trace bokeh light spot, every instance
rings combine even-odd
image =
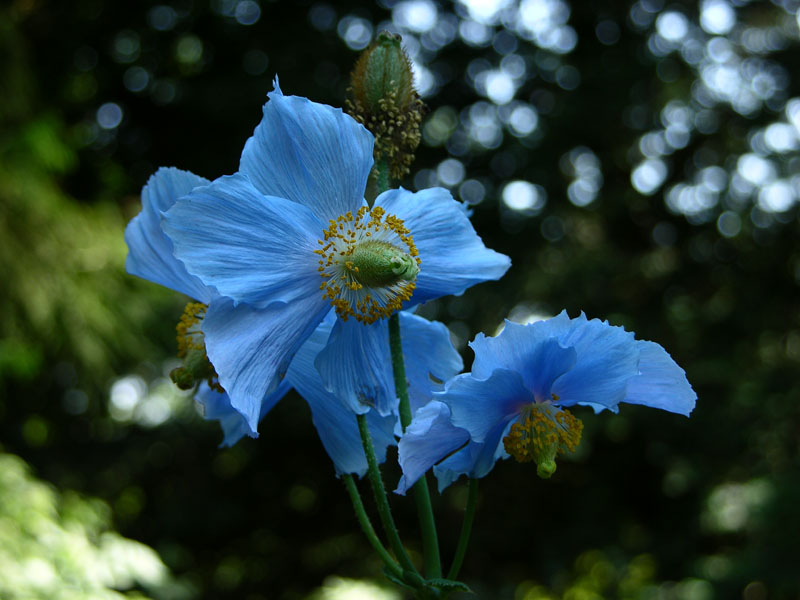
[[[257,3],[251,0],[241,0],[236,6],[234,13],[235,20],[240,24],[248,26],[256,23],[260,19],[261,13],[261,8]]]
[[[523,180],[516,180],[505,185],[502,192],[502,198],[504,205],[514,211],[529,215],[537,214],[544,206],[546,202],[546,195],[542,187]]]
[[[639,192],[646,195],[650,195],[656,192],[660,186],[664,183],[667,175],[667,168],[665,163],[659,159],[648,159],[639,164],[633,171],[631,175],[631,182],[634,188]]]
[[[429,0],[410,0],[397,3],[394,7],[392,12],[392,16],[394,23],[401,27],[417,33],[421,33],[429,31],[435,27],[437,20],[437,9],[435,4]]]
[[[118,104],[112,102],[108,102],[99,107],[96,114],[96,119],[99,126],[104,129],[109,130],[114,129],[120,125],[123,117],[123,112],[121,108]]]

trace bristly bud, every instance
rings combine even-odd
[[[385,160],[389,169],[389,177],[399,179],[409,172],[409,168],[421,139],[420,126],[425,107],[413,86],[413,76],[409,59],[402,47],[400,36],[386,32],[380,32],[376,39],[360,56],[351,75],[352,100],[348,100],[348,112],[368,129],[375,137],[375,161]]]

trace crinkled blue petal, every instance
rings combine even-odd
[[[263,119],[245,145],[240,162],[240,171],[248,176],[259,191],[265,195],[281,197],[309,207],[326,226],[329,220],[351,211],[355,212],[362,204],[367,180],[373,163],[373,136],[365,128],[339,109],[312,102],[306,98],[283,95],[276,81],[275,87],[263,109]]]
[[[200,385],[194,399],[201,405],[203,415],[206,420],[218,420],[223,433],[223,440],[219,447],[229,447],[235,444],[244,436],[257,437],[257,433],[250,429],[244,416],[231,405],[230,397],[226,393],[213,390],[205,382]],[[291,388],[290,384],[284,379],[275,391],[265,397],[261,404],[260,419],[264,418],[269,411],[280,401]]]
[[[577,359],[574,367],[553,383],[552,392],[559,397],[558,405],[566,407],[577,404],[601,405],[613,410],[624,398],[628,381],[637,374],[639,354],[633,334],[620,327],[611,326],[607,323],[596,319],[588,320],[582,315],[572,321],[572,326],[559,336],[559,343],[576,349]]]
[[[313,296],[321,306],[324,302],[319,288],[318,257],[315,253],[323,226],[309,209],[299,204],[281,198],[264,196],[241,174],[219,178],[206,187],[198,188],[178,201],[166,214],[162,227],[175,245],[175,256],[186,264],[187,270],[235,301],[261,307],[277,301],[290,303]]]
[[[550,336],[540,327],[536,327],[537,323],[526,325],[522,325],[506,321],[504,330],[495,337],[487,337],[481,332],[469,346],[476,352],[471,375],[482,380],[489,377],[498,369],[507,369],[519,373],[525,386],[532,394],[530,400],[543,401],[552,400],[552,390],[553,382],[574,367],[578,358],[577,352],[572,348],[563,346],[556,338]]]
[[[515,370],[522,374],[528,386],[533,387],[529,382],[529,358],[543,341],[553,338],[559,340],[572,325],[572,321],[567,315],[565,310],[558,316],[545,320],[523,325],[506,320],[503,330],[496,337],[488,337],[481,333],[469,344],[476,356],[472,366],[472,374],[479,378],[488,378],[496,368]]]
[[[448,328],[442,323],[429,321],[407,311],[399,312],[401,336],[410,403],[412,414],[431,400],[433,392],[442,391],[445,383],[461,371],[463,367],[462,358],[452,344]]]
[[[645,341],[637,341],[636,346],[639,352],[639,373],[629,381],[624,402],[652,407],[688,416],[694,408],[697,396],[686,378],[684,370],[676,364],[664,348],[655,342]]]
[[[324,348],[330,334],[332,325],[331,320],[327,320],[318,327],[296,354],[285,377],[306,400],[312,412],[312,418],[324,447],[334,463],[337,473],[355,473],[361,476],[367,471],[367,463],[362,445],[355,414],[349,410],[334,396],[326,390],[314,363],[317,355]],[[376,454],[380,462],[384,462],[387,447],[396,443],[393,433],[395,417],[391,415],[383,417],[373,410],[366,417]]]
[[[352,319],[345,321],[338,319],[334,325],[326,347],[320,351],[316,359],[316,366],[327,389],[348,409],[356,414],[364,414],[373,408],[382,416],[386,416],[396,411],[398,402],[395,392],[388,334],[388,324],[385,319],[366,325]]]
[[[633,334],[596,319],[588,320],[583,314],[572,320],[563,312],[554,318],[524,325],[507,322],[503,331],[493,339],[479,334],[470,345],[476,354],[471,373],[477,377],[486,377],[497,368],[513,369],[521,374],[527,387],[535,391],[537,401],[551,400],[551,393],[559,397],[557,404],[564,406],[582,404],[613,409],[624,397],[627,381],[637,373],[638,355]],[[553,343],[575,354],[573,362],[567,369],[566,356],[560,364],[554,359],[559,353],[552,347]],[[542,347],[550,344],[550,353],[542,353]]]
[[[398,444],[399,463],[403,473],[395,492],[403,495],[434,465],[469,442],[469,433],[465,430],[453,426],[450,419],[450,409],[445,403],[432,401],[416,412],[413,419]]]
[[[207,304],[215,293],[196,277],[188,273],[184,264],[173,256],[173,244],[161,229],[162,213],[172,207],[178,198],[191,192],[195,187],[208,185],[209,181],[192,173],[174,168],[160,168],[148,181],[142,190],[141,196],[142,210],[127,226],[124,237],[129,249],[126,264],[127,272],[185,294],[199,301]]]
[[[510,258],[486,248],[467,217],[464,208],[444,188],[433,188],[414,193],[401,188],[382,193],[375,201],[375,205],[383,207],[386,212],[401,218],[411,233],[421,259],[420,270],[410,304],[421,303],[441,296],[462,294],[467,288],[481,282],[500,279],[510,266]]]
[[[453,425],[467,430],[474,441],[484,443],[490,434],[500,423],[504,424],[519,415],[524,406],[534,401],[531,391],[526,388],[519,373],[505,369],[496,369],[488,379],[477,379],[470,374],[458,375],[448,383],[444,392],[435,395],[435,399],[445,403],[450,407]]]
[[[207,354],[219,377],[220,383],[230,396],[232,406],[244,416],[251,431],[256,431],[263,399],[277,388],[294,354],[313,331],[328,311],[328,307],[319,303],[316,298],[299,300],[289,303],[275,303],[264,309],[258,309],[245,304],[235,305],[229,298],[219,298],[210,303],[201,327],[204,334]]]

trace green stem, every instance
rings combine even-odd
[[[466,553],[468,545],[477,504],[478,479],[470,479],[468,497],[464,519],[455,555],[450,569],[447,578],[454,580],[456,579]]]
[[[430,578],[440,578],[442,573],[439,549],[438,538],[426,476],[422,476],[413,487],[413,491],[417,508],[422,538],[426,576]],[[389,339],[396,394],[399,400],[399,412],[401,424],[404,432],[412,418],[406,378],[398,313],[394,313],[389,320]]]
[[[360,414],[357,417],[358,426],[368,465],[368,475],[379,515],[391,547],[404,571],[414,574],[419,578],[420,577],[404,548],[401,541],[393,519],[385,489],[379,469],[368,425],[366,419],[366,415]]]
[[[342,478],[352,503],[357,518],[366,537],[389,571],[398,578],[402,577],[403,573],[402,569],[386,550],[378,537],[366,512],[355,482],[351,474],[343,474]]]

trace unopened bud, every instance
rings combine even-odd
[[[407,110],[416,98],[413,86],[413,76],[408,58],[401,46],[401,36],[382,31],[369,48],[362,53],[351,76],[353,92],[356,101],[373,114],[381,112],[381,101],[390,101],[400,110]]]
[[[387,163],[390,177],[398,180],[410,172],[409,167],[414,158],[414,153],[420,142],[420,125],[425,108],[413,86],[413,76],[409,59],[402,47],[400,35],[381,31],[373,43],[361,54],[351,75],[352,100],[348,100],[348,112],[368,129],[375,137],[375,163],[382,160]]]

